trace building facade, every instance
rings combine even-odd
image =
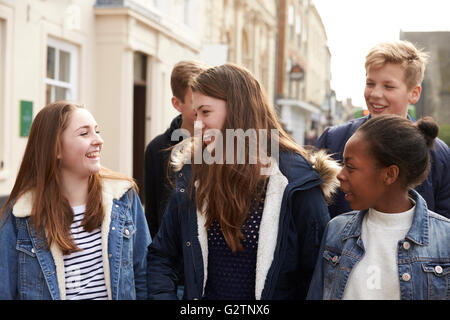
[[[326,123],[326,118],[322,109],[325,108],[331,93],[330,86],[330,64],[331,56],[327,44],[326,32],[320,16],[312,2],[307,0],[278,0],[277,69],[276,105],[285,129],[292,135],[296,142],[302,145],[318,134]]]
[[[262,82],[271,102],[275,95],[276,1],[254,0],[64,0],[0,0],[0,198],[8,195],[12,187],[26,146],[28,131],[34,117],[47,103],[62,99],[73,100],[84,104],[97,120],[105,143],[102,152],[102,165],[135,177],[142,192],[144,150],[149,141],[166,130],[177,112],[171,105],[170,75],[174,64],[181,60],[198,60],[213,64],[232,62],[247,67]]]
[[[0,195],[7,195],[12,188],[26,144],[29,127],[33,118],[41,108],[50,102],[61,99],[73,100],[84,104],[93,114],[99,124],[105,144],[102,153],[102,165],[134,177],[142,187],[144,148],[151,138],[164,131],[176,113],[170,104],[170,75],[173,65],[181,59],[196,59],[200,56],[203,27],[202,19],[203,1],[85,0],[0,0]]]
[[[276,0],[216,0],[205,2],[206,8],[206,29],[203,40],[202,53],[202,60],[211,65],[218,65],[228,62],[234,63],[245,67],[251,71],[264,87],[270,101],[273,102],[275,89],[275,49],[277,9]]]

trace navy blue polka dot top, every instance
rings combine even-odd
[[[263,211],[266,188],[264,190],[260,201],[253,199],[250,213],[243,226],[242,231],[244,238],[241,242],[244,250],[233,253],[231,249],[226,242],[219,224],[216,219],[208,231],[208,271],[204,299],[209,300],[255,300],[255,286],[256,262],[258,243],[259,229]]]

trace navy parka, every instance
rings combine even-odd
[[[273,299],[305,299],[308,290],[323,233],[329,218],[326,202],[320,186],[324,183],[319,175],[305,159],[299,155],[290,153],[281,153],[278,165],[281,179],[285,180],[284,189],[279,187],[280,201],[279,217],[276,223],[279,231],[275,234],[265,234],[261,225],[258,249],[259,254],[261,242],[270,237],[274,238],[273,253],[264,262],[267,266],[267,273],[263,276],[261,290],[256,289],[255,297],[262,300]],[[176,286],[177,276],[174,267],[181,256],[184,260],[185,284],[184,299],[202,299],[207,275],[207,253],[202,252],[201,235],[205,227],[197,222],[202,215],[198,215],[194,200],[190,196],[191,165],[185,165],[177,174],[176,187],[171,197],[159,231],[149,248],[148,263],[149,299],[176,299]],[[266,205],[269,200],[266,196]]]

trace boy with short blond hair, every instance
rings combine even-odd
[[[404,40],[403,41],[383,42],[378,44],[371,49],[366,56],[365,66],[366,72],[371,68],[379,68],[388,63],[397,64],[402,66],[404,70],[405,80],[408,89],[411,89],[416,86],[420,86],[424,78],[425,70],[429,58],[429,54],[416,48],[411,42]]]
[[[421,87],[428,58],[428,54],[418,49],[411,43],[407,41],[380,42],[367,53],[365,65],[366,71],[366,84],[364,92],[365,101],[370,114],[361,118],[351,120],[345,124],[327,128],[316,143],[316,147],[328,149],[336,160],[342,161],[343,152],[346,142],[358,128],[372,117],[376,117],[383,114],[395,114],[408,119],[408,104],[414,104],[419,100],[422,88]],[[436,139],[434,148],[430,149],[432,164],[428,176],[422,184],[415,188],[426,201],[429,209],[446,217],[450,217],[450,152],[448,147],[441,139]],[[345,194],[341,190],[337,195],[334,202],[329,208],[331,217],[350,211],[350,205],[345,199]]]

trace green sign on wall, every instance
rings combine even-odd
[[[33,103],[34,102],[21,100],[20,103],[20,136],[22,137],[26,137],[30,134],[29,133],[31,127],[33,115]]]

